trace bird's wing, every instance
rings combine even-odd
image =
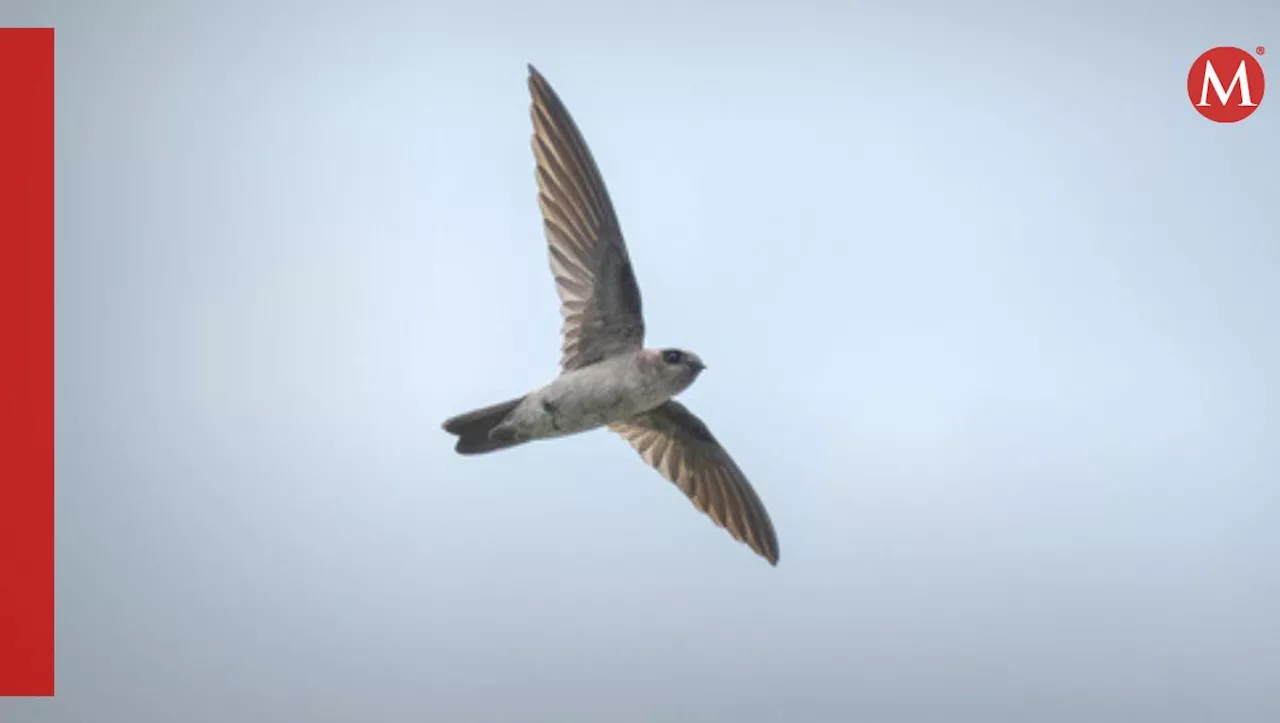
[[[773,527],[765,507],[742,472],[700,419],[681,404],[672,400],[650,411],[609,427],[634,447],[646,461],[681,489],[698,509],[708,515],[714,522],[774,565],[778,562],[779,548]]]
[[[620,227],[604,183],[587,146],[570,115],[546,79],[530,65],[529,83],[533,128],[532,146],[537,164],[536,173],[550,259],[563,317],[561,367],[566,371],[589,365],[607,357],[642,347],[644,334],[641,298]]]

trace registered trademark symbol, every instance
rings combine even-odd
[[[1265,54],[1266,50],[1265,46],[1257,46],[1256,50],[1256,54],[1260,56]]]

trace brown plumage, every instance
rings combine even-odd
[[[745,476],[702,421],[679,402],[671,400],[653,410],[609,427],[634,447],[642,458],[678,487],[696,507],[737,539],[744,542],[773,565],[778,563],[779,547],[769,515]]]
[[[562,369],[567,371],[594,363],[602,358],[641,348],[645,333],[641,297],[621,230],[604,182],[590,152],[570,114],[548,82],[529,65],[530,112],[534,128],[531,144],[537,164],[536,175],[551,265],[561,303],[562,325]]]
[[[459,437],[454,449],[460,454],[471,455],[486,453],[518,445],[529,440],[491,439],[490,434],[525,397],[521,397],[451,417],[442,424],[444,430]]]
[[[646,349],[641,296],[616,214],[594,159],[567,109],[543,76],[530,65],[528,78],[539,203],[562,318],[561,373],[556,379],[522,397],[453,417],[444,423],[445,430],[459,437],[455,449],[461,454],[482,454],[532,441],[573,434],[605,426],[622,437],[649,463],[686,495],[695,507],[774,566],[779,560],[779,546],[769,515],[746,477],[700,419],[672,398],[687,388],[706,367],[697,355],[681,349]]]

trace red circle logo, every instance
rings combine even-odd
[[[1265,88],[1265,80],[1261,65],[1248,51],[1235,47],[1216,47],[1205,52],[1192,64],[1187,80],[1187,91],[1192,105],[1201,115],[1210,120],[1222,123],[1238,122],[1252,114],[1263,99]]]

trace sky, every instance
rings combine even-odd
[[[116,2],[5,0],[0,25],[55,25],[57,48],[57,697],[0,700],[0,719],[14,723],[109,721],[791,722],[1264,721],[1280,720],[1280,526],[1278,403],[1280,95],[1238,125],[1210,123],[1192,109],[1184,85],[1192,60],[1213,45],[1280,46],[1278,3],[736,3]],[[525,65],[531,62],[552,82],[584,133],[612,194],[643,296],[650,345],[692,348],[710,367],[680,399],[701,416],[751,479],[773,518],[782,554],[774,569],[712,524],[617,437],[602,431],[465,459],[438,425],[448,416],[532,390],[558,372],[560,319],[536,203]]]

